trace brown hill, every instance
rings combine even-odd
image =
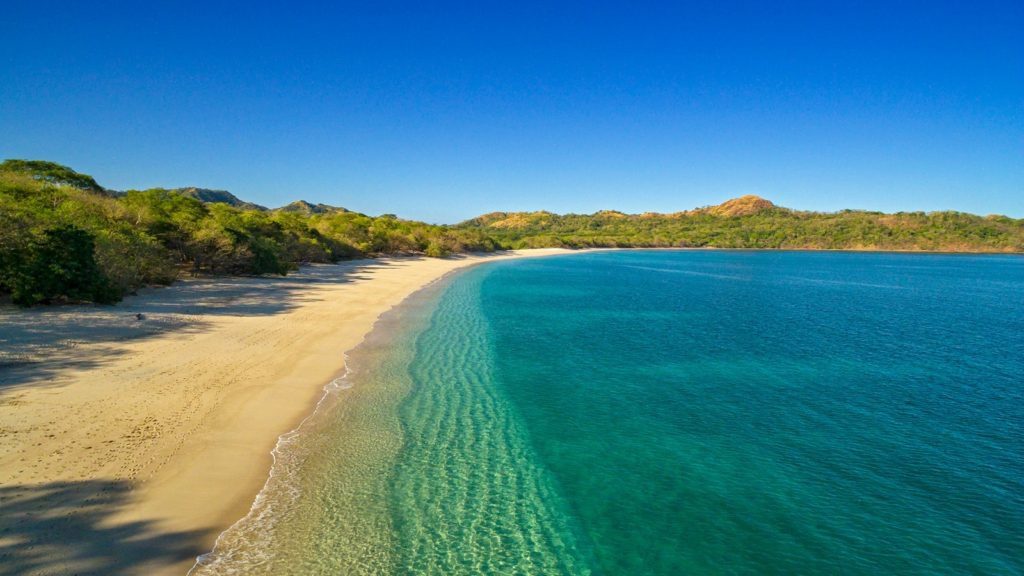
[[[712,206],[702,210],[713,215],[726,217],[745,216],[756,214],[765,210],[775,208],[775,205],[770,201],[755,195],[745,195],[740,197],[728,200],[716,206]]]

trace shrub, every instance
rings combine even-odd
[[[121,295],[102,273],[95,259],[95,244],[93,236],[87,232],[73,226],[64,226],[45,230],[37,237],[27,242],[19,253],[9,255],[5,266],[3,283],[11,294],[13,302],[22,306],[29,306],[40,303],[50,303],[58,300],[75,301],[92,301],[102,303],[113,303],[120,299]]]

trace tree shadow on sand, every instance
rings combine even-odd
[[[141,521],[115,525],[109,521],[128,501],[130,485],[120,481],[78,481],[0,487],[0,575],[47,574],[101,574],[113,576],[144,573],[161,567],[178,566],[204,552],[202,542],[208,531],[161,532],[150,522]]]
[[[123,355],[125,342],[142,340],[169,333],[186,334],[207,331],[211,319],[218,316],[264,316],[286,313],[303,304],[321,298],[308,288],[365,281],[373,270],[393,265],[393,261],[362,260],[333,265],[307,266],[285,277],[233,277],[184,280],[166,288],[149,289],[114,306],[85,305],[40,307],[24,310],[9,308],[0,310],[0,392],[26,384],[59,386],[57,378],[69,369],[78,370],[94,368]]]

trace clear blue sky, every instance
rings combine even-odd
[[[492,210],[677,211],[752,192],[800,209],[956,210],[1024,216],[1024,2],[844,2],[568,3],[546,2],[364,3],[373,7],[330,2],[63,2],[6,0],[0,16],[0,157],[49,159],[72,166],[114,189],[191,185],[229,190],[246,199],[275,207],[297,198],[430,221],[453,222]]]

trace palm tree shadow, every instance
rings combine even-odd
[[[156,569],[179,566],[203,552],[203,540],[211,534],[205,530],[172,532],[160,531],[149,521],[114,524],[110,518],[128,502],[130,484],[122,481],[68,481],[34,485],[0,486],[0,575],[49,574],[89,574],[120,575],[145,573]]]

